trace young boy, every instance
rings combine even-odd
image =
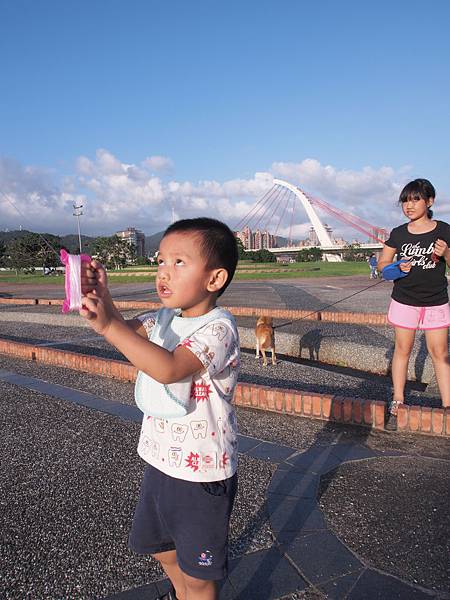
[[[173,590],[160,598],[168,600],[218,600],[217,581],[226,576],[229,520],[237,487],[237,437],[235,412],[231,403],[238,376],[240,361],[238,332],[232,315],[216,305],[216,300],[228,286],[234,274],[238,257],[237,244],[233,233],[224,223],[208,218],[179,220],[167,229],[161,241],[158,258],[157,291],[164,309],[126,322],[115,307],[107,287],[105,269],[93,260],[84,278],[84,286],[92,289],[84,298],[80,314],[88,320],[93,328],[125,355],[140,370],[136,387],[136,402],[145,411],[137,453],[148,463],[145,473],[129,539],[130,548],[141,554],[150,554],[159,561],[173,584]]]

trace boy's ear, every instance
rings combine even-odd
[[[211,273],[209,281],[207,287],[208,291],[213,292],[219,292],[226,282],[228,278],[228,271],[223,268],[217,268],[219,269],[214,269]]]

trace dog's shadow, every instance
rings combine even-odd
[[[299,344],[299,357],[302,358],[303,356],[303,349],[306,349],[309,353],[309,360],[319,360],[319,355],[322,339],[325,337],[320,329],[316,328],[309,331],[301,337]]]

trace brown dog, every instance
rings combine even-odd
[[[275,336],[273,326],[273,318],[262,316],[258,318],[255,331],[256,341],[256,358],[259,359],[259,352],[261,351],[263,358],[263,366],[267,366],[267,360],[265,350],[271,349],[272,359],[272,365],[276,365],[275,346]]]

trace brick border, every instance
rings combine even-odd
[[[235,406],[259,409],[277,413],[369,427],[379,430],[384,430],[385,402],[316,393],[244,383],[238,383],[234,399]],[[133,365],[124,361],[101,358],[69,351],[0,339],[0,354],[10,355],[46,364],[59,366],[129,382],[135,381],[137,370]],[[398,431],[450,437],[450,409],[410,406],[399,406],[398,421]]]
[[[293,320],[306,319],[312,321],[320,321],[337,323],[356,324],[385,325],[387,324],[386,314],[382,313],[335,312],[325,311],[318,311],[314,312],[305,310],[282,309],[254,307],[246,307],[224,306],[224,308],[230,311],[233,315],[246,317],[269,316],[280,319],[289,320]],[[0,298],[0,304],[17,305],[31,305],[54,306],[63,304],[63,299],[53,299],[37,298],[33,299],[25,298]],[[116,307],[123,310],[158,310],[162,304],[155,302],[133,301],[114,301]]]

